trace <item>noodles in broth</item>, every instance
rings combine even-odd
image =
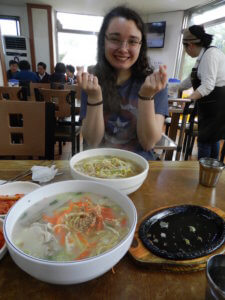
[[[126,235],[129,229],[128,219],[124,211],[116,204],[108,198],[91,193],[64,193],[50,198],[44,199],[37,204],[32,206],[16,223],[13,231],[13,241],[17,247],[27,254],[36,257],[48,260],[59,261],[68,261],[79,260],[98,255],[110,249],[119,243]]]

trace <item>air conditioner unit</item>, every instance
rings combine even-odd
[[[10,59],[11,60],[15,60],[18,61],[18,62],[22,60],[26,60],[30,63],[31,62],[30,55],[28,49],[28,41],[26,37],[20,36],[15,36],[3,35],[3,47],[5,58],[6,68],[8,68]]]

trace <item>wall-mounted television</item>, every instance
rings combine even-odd
[[[163,48],[164,46],[165,35],[166,27],[166,21],[163,21],[159,22],[154,22],[148,23],[146,24],[147,28],[147,44],[148,48]]]

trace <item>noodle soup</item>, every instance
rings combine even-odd
[[[83,159],[78,162],[74,166],[75,170],[86,175],[99,178],[115,179],[118,178],[126,178],[134,176],[140,174],[143,170],[138,164],[133,161],[115,156],[105,155],[100,156],[96,156],[89,158]]]
[[[13,228],[12,239],[15,245],[25,253],[38,258],[55,261],[71,261],[83,259],[98,255],[116,246],[127,234],[129,230],[128,218],[122,208],[106,197],[91,193],[74,193],[70,192],[61,194],[45,199],[30,207],[18,220]]]

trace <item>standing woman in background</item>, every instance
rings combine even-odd
[[[225,138],[225,56],[223,52],[214,46],[210,46],[213,38],[213,36],[206,33],[203,27],[199,25],[194,25],[184,30],[183,37],[183,44],[187,54],[192,57],[198,57],[195,65],[189,77],[182,82],[179,87],[180,91],[190,88],[192,86],[194,90],[190,97],[196,104],[198,116],[198,159],[205,157],[209,157],[218,159],[219,152],[220,140]]]
[[[147,58],[147,48],[145,30],[145,26],[139,15],[132,10],[123,6],[112,9],[105,17],[98,36],[98,44],[97,65],[90,69],[93,74],[81,72],[77,72],[77,79],[78,85],[82,88],[81,105],[82,133],[85,140],[90,146],[95,147],[99,146],[119,148],[129,150],[137,153],[149,160],[154,160],[155,156],[152,150],[156,142],[160,140],[162,134],[165,115],[168,115],[168,95],[166,87],[167,80],[166,67],[162,65],[158,72],[153,73],[149,66]]]

